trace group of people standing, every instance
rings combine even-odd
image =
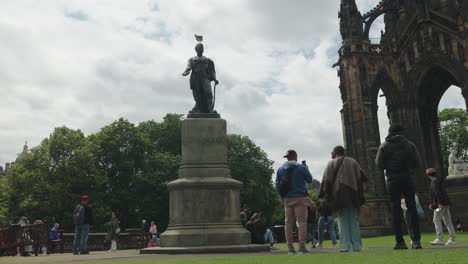
[[[328,228],[335,247],[336,243],[336,236],[334,232],[334,221],[331,213],[331,209],[338,214],[339,221],[340,239],[341,243],[339,251],[346,252],[352,249],[356,251],[360,251],[362,247],[359,228],[358,215],[358,210],[364,202],[364,194],[363,183],[367,180],[364,174],[355,160],[344,155],[344,147],[338,146],[333,149],[332,156],[333,159],[327,164],[320,188],[319,197],[320,201],[319,208],[321,215],[319,219],[319,247],[322,247],[323,237],[323,233],[324,223],[328,223]],[[310,253],[310,250],[306,248],[308,214],[307,209],[310,205],[306,184],[312,182],[312,176],[305,164],[299,164],[297,161],[298,156],[296,151],[292,150],[288,150],[285,156],[288,160],[285,164],[278,169],[276,181],[276,189],[281,192],[282,186],[287,181],[287,191],[283,195],[285,214],[285,233],[289,254],[299,253],[300,254]],[[293,237],[292,224],[297,222],[299,247],[297,253],[293,244]]]
[[[73,255],[79,255],[77,254],[84,255],[89,254],[88,247],[88,236],[90,227],[94,222],[94,214],[93,209],[89,203],[89,198],[87,195],[83,195],[80,200],[80,203],[76,205],[73,214],[73,219],[75,226],[75,233],[73,243]],[[110,220],[107,224],[108,228],[108,233],[105,240],[110,241],[110,251],[117,251],[117,244],[118,236],[120,232],[120,222],[118,219],[118,212],[112,211]]]
[[[333,223],[332,210],[338,217],[340,236],[340,252],[362,251],[362,243],[359,222],[359,210],[365,202],[364,190],[367,177],[356,160],[345,155],[345,149],[341,146],[336,146],[332,152],[332,159],[326,166],[319,192],[319,211],[326,207],[329,212],[323,213],[318,228],[323,228],[323,222]],[[420,238],[421,238],[419,222],[415,198],[415,185],[413,176],[421,164],[419,155],[415,145],[404,136],[405,130],[403,126],[398,124],[392,124],[389,129],[389,134],[385,141],[379,148],[375,161],[378,168],[385,170],[387,185],[392,205],[393,221],[396,243],[394,249],[408,249],[403,237],[403,214],[401,204],[401,198],[405,199],[407,210],[407,221],[410,228],[411,245],[412,249],[422,249]],[[298,254],[311,253],[306,247],[307,235],[307,221],[308,195],[306,183],[311,183],[312,177],[305,162],[301,164],[297,162],[298,158],[297,152],[293,150],[288,150],[285,157],[288,161],[277,170],[276,185],[277,190],[283,198],[285,214],[285,233],[289,254]],[[426,172],[431,181],[431,201],[430,208],[434,210],[434,221],[437,237],[431,244],[436,245],[455,245],[455,233],[450,217],[448,196],[443,186],[443,179],[434,168],[429,168]],[[299,248],[297,253],[293,245],[293,226],[296,222],[298,227],[298,234]],[[442,220],[446,224],[450,235],[448,242],[444,244],[443,237]],[[336,244],[335,232],[329,232],[334,245]],[[323,239],[318,232],[320,245]],[[331,231],[332,226],[327,229]]]

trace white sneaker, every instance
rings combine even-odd
[[[449,239],[446,244],[445,242],[445,245],[449,246],[452,245],[456,245],[456,242],[453,240]]]
[[[323,247],[322,243],[319,243],[316,248],[320,249],[324,248]]]
[[[445,244],[444,241],[441,240],[437,238],[438,239],[433,240],[435,241],[430,242],[431,245],[444,245]]]

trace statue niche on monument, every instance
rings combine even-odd
[[[468,175],[468,165],[465,161],[461,159],[456,156],[456,151],[452,150],[449,156],[449,165],[448,172],[449,176],[464,175]]]
[[[216,74],[214,62],[210,59],[204,56],[203,57],[204,47],[202,43],[203,37],[195,35],[196,40],[200,43],[196,43],[195,49],[197,56],[190,58],[188,61],[186,70],[181,75],[186,76],[191,73],[190,80],[190,89],[192,90],[195,103],[194,108],[189,113],[188,117],[212,117],[219,118],[219,116],[214,109],[215,98],[216,94],[216,87],[219,83],[216,78]],[[214,80],[214,97],[212,91],[211,84]]]

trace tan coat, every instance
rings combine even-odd
[[[367,180],[367,178],[357,162],[353,159],[349,157],[340,157],[332,160],[327,164],[321,184],[319,197],[325,199],[333,210],[338,210],[344,208],[360,208],[365,201],[364,196],[364,184]],[[336,169],[341,159],[343,159],[342,163],[336,173],[336,180],[334,177]]]

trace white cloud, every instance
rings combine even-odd
[[[2,96],[0,107],[2,118],[0,125],[0,164],[13,160],[26,139],[31,146],[37,145],[56,127],[63,125],[81,129],[87,134],[93,133],[118,118],[124,117],[135,123],[151,119],[159,120],[167,113],[186,113],[193,105],[187,79],[181,76],[188,58],[194,55],[194,33],[203,34],[205,39],[206,55],[215,61],[220,84],[217,91],[217,109],[228,122],[229,132],[247,135],[266,151],[277,167],[281,164],[283,153],[292,147],[298,151],[301,159],[307,159],[313,174],[320,178],[332,147],[343,142],[340,115],[341,102],[336,71],[330,67],[335,62],[337,49],[340,43],[337,14],[339,9],[339,0],[321,1],[299,0],[292,2],[277,0],[200,1],[164,0],[131,1],[127,0],[48,0],[44,1],[18,0],[1,2],[0,31],[0,84]],[[376,0],[362,0],[357,2],[364,12],[376,4]]]

